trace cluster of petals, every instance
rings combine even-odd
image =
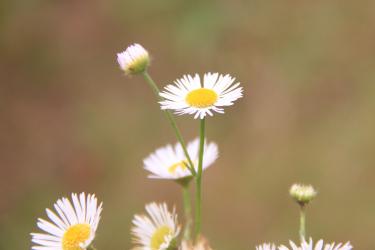
[[[315,244],[311,238],[310,237],[309,241],[304,241],[300,244],[297,244],[292,241],[289,242],[290,246],[281,245],[277,247],[276,246],[275,244],[271,243],[265,243],[256,247],[256,250],[349,250],[353,249],[352,245],[348,242],[344,244],[342,243],[326,243],[325,244],[323,240],[319,240]]]

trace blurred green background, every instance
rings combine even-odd
[[[74,192],[95,192],[105,205],[95,243],[98,249],[129,249],[131,245],[129,233],[133,214],[142,212],[144,204],[151,201],[165,201],[181,210],[181,195],[177,185],[166,181],[148,180],[141,160],[156,148],[170,142],[175,142],[174,135],[156,103],[152,92],[141,78],[124,76],[116,63],[116,54],[135,42],[141,43],[152,55],[151,74],[161,87],[186,73],[222,72],[235,76],[245,89],[245,96],[226,110],[226,114],[207,119],[208,138],[219,143],[220,159],[204,175],[203,231],[216,250],[253,249],[255,245],[267,241],[286,244],[289,239],[298,240],[298,209],[288,196],[289,186],[295,182],[312,183],[320,194],[309,207],[307,217],[308,234],[331,241],[351,241],[356,249],[374,249],[375,213],[375,131],[375,28],[375,0],[323,0],[270,0],[192,1],[170,0],[149,1],[109,0],[103,1],[51,0],[0,1],[0,249],[27,249],[31,246],[29,232],[37,231],[36,218],[45,216],[44,208],[52,206],[56,199]],[[198,125],[189,115],[177,119],[186,140],[197,137]]]

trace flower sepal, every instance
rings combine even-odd
[[[193,178],[192,176],[188,176],[183,178],[177,179],[174,181],[183,187],[188,187],[190,183]]]
[[[175,237],[170,243],[170,244],[166,250],[178,250],[177,241]]]
[[[97,248],[95,248],[93,244],[92,244],[88,246],[87,249],[88,250],[97,250]]]

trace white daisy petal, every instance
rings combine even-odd
[[[52,235],[46,234],[35,233],[31,233],[33,239],[49,240],[50,241],[60,241],[60,238]]]
[[[31,249],[38,250],[75,250],[79,248],[85,249],[91,243],[95,236],[96,229],[100,219],[100,214],[103,206],[96,207],[97,201],[94,195],[88,195],[86,200],[86,196],[83,192],[80,195],[72,194],[72,202],[65,198],[60,199],[53,205],[57,213],[54,213],[51,209],[46,209],[47,215],[51,221],[51,222],[42,219],[38,219],[37,226],[47,233],[31,233],[32,239],[31,241],[35,244]]]
[[[46,212],[49,218],[60,228],[66,230],[68,226],[54,213],[49,209],[46,209]]]
[[[38,221],[37,226],[41,229],[46,232],[48,232],[55,236],[62,236],[64,232],[63,230],[57,227],[51,223],[42,219],[39,218]]]
[[[219,113],[225,113],[221,107],[233,105],[233,102],[242,97],[243,88],[239,87],[240,83],[234,83],[235,79],[228,75],[220,75],[217,73],[205,73],[203,79],[202,83],[198,74],[193,77],[190,75],[185,75],[181,78],[176,80],[173,85],[167,85],[164,89],[164,91],[159,93],[164,100],[160,101],[161,109],[165,110],[168,109],[173,110],[177,115],[188,114],[194,115],[194,119],[200,118],[201,119],[205,118],[207,115],[212,116],[214,115],[213,111]]]
[[[165,179],[179,179],[191,176],[191,171],[187,168],[188,162],[186,158],[181,145],[178,142],[175,146],[169,145],[159,148],[154,152],[144,159],[144,169],[148,170],[151,174],[148,178]],[[202,165],[203,170],[207,168],[213,164],[218,157],[218,146],[213,142],[208,143],[206,142],[204,147],[203,166]],[[199,137],[187,144],[187,150],[196,171],[198,170],[199,146]]]

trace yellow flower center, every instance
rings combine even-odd
[[[165,239],[165,236],[170,235],[168,234],[172,233],[172,229],[170,227],[166,226],[162,226],[155,230],[154,234],[152,235],[150,245],[152,250],[159,250],[160,246],[164,243]]]
[[[186,170],[187,168],[186,166],[187,162],[185,161],[182,161],[178,162],[172,165],[168,168],[168,172],[172,174],[176,172],[175,171],[179,168],[183,169],[181,170]]]
[[[198,108],[206,108],[213,105],[217,100],[218,96],[216,92],[210,89],[204,88],[200,88],[192,91],[188,93],[185,99],[185,100],[190,106]]]
[[[77,224],[73,226],[72,226],[64,233],[62,241],[62,249],[65,250],[83,250],[81,249],[80,244],[85,242],[90,236],[91,230],[91,228],[89,224]]]

